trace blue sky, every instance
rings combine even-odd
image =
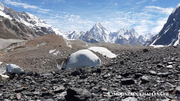
[[[65,32],[67,31],[71,31],[75,30],[84,31],[90,30],[97,22],[100,22],[105,28],[111,32],[115,32],[122,28],[130,29],[133,28],[140,34],[146,34],[150,32],[158,33],[161,29],[167,20],[168,16],[170,15],[172,11],[180,2],[179,0],[1,0],[2,3],[10,8],[12,8],[15,10],[19,12],[23,12],[23,11],[31,13],[45,21],[47,23]]]

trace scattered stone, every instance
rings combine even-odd
[[[180,86],[177,86],[179,87],[175,87],[177,88],[175,89],[177,94],[180,94]]]
[[[174,63],[172,62],[168,62],[168,65],[172,65]]]
[[[140,73],[136,73],[134,78],[137,79],[142,76],[144,75]]]
[[[172,69],[173,67],[173,65],[168,65],[167,68]]]
[[[141,79],[141,84],[144,84],[150,82],[149,79],[149,77],[147,76],[142,76]]]
[[[123,65],[124,65],[124,61],[120,61],[120,64]]]
[[[121,79],[122,77],[123,76],[119,75],[118,74],[117,79]]]
[[[134,80],[133,80],[130,78],[126,79],[122,79],[121,82],[122,85],[128,85],[135,84]]]
[[[0,83],[0,87],[3,87],[4,86],[3,83]]]
[[[59,93],[64,91],[65,89],[65,87],[61,85],[59,86],[54,86],[53,88],[55,93]]]
[[[158,76],[167,77],[169,74],[169,72],[161,72],[157,73]]]
[[[76,76],[81,74],[81,72],[77,70],[75,72],[74,70],[71,74],[72,76]]]
[[[46,99],[48,100],[44,100],[47,101],[55,101],[52,99]]]
[[[33,92],[34,95],[38,95],[38,96],[42,94],[38,91]]]
[[[164,67],[163,64],[158,64],[157,67],[158,68]]]
[[[152,75],[156,75],[157,73],[155,71],[151,70],[148,72]]]
[[[104,92],[108,92],[108,89],[106,88],[101,88],[101,91]]]
[[[145,53],[149,51],[148,49],[143,49],[143,53],[144,51]]]
[[[100,88],[98,87],[93,87],[91,90],[92,93],[98,93],[100,90]]]
[[[70,88],[68,89],[67,90],[67,95],[65,97],[66,101],[84,101],[90,98],[91,96],[91,94],[88,90],[79,88]]]
[[[103,77],[103,79],[106,79],[110,77],[111,76],[108,72],[108,74],[105,74]]]
[[[121,100],[124,101],[139,101],[134,97],[128,97],[126,98]]]
[[[19,101],[21,98],[21,94],[19,93],[17,93],[16,96]]]
[[[14,91],[18,93],[23,91],[25,89],[22,87],[14,90]]]

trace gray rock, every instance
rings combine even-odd
[[[91,97],[91,93],[86,89],[76,88],[70,88],[68,89],[67,90],[67,95],[65,97],[66,101],[84,101],[90,98]]]
[[[56,93],[63,92],[65,89],[65,87],[61,85],[57,86],[54,86],[53,89],[55,90],[52,90]]]
[[[156,75],[157,73],[155,71],[151,70],[148,72],[152,75]]]
[[[128,85],[135,84],[134,80],[130,78],[126,78],[128,79],[122,79],[121,82],[122,85]]]
[[[139,101],[134,97],[128,97],[126,98],[121,100],[124,101]]]
[[[150,82],[149,79],[149,77],[147,76],[142,76],[141,79],[142,82],[140,83],[143,84]]]
[[[168,65],[167,68],[172,69],[173,67],[173,65]]]
[[[158,76],[167,77],[169,74],[169,72],[161,72],[157,73]]]
[[[101,91],[104,92],[108,92],[108,89],[106,88],[101,88]]]

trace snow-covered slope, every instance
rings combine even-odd
[[[170,46],[174,46],[178,44],[180,44],[180,40],[179,42],[180,38],[180,3],[173,11],[170,15],[167,21],[162,29],[159,33],[159,34],[153,37],[151,41],[150,39],[150,41],[146,43],[146,46],[154,46],[159,45]]]

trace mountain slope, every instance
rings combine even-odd
[[[170,15],[166,23],[162,29],[159,33],[159,34],[152,38],[152,40],[151,40],[145,44],[147,45],[145,46],[148,46],[161,45],[168,46],[180,44],[180,40],[179,42],[180,38],[180,4],[179,4]]]
[[[39,36],[50,34],[53,34],[54,33],[61,36],[66,38],[66,34],[65,34],[60,30],[51,26],[52,25],[49,25],[44,21],[33,15],[29,13],[25,12],[18,12],[12,9],[7,7],[8,6],[4,6],[0,1],[0,15],[11,20],[15,20],[27,26],[31,29],[35,31],[35,35],[36,34]]]
[[[9,39],[25,39],[25,40],[29,39],[33,39],[33,38],[38,36],[36,32],[25,25],[16,21],[17,20],[12,20],[5,18],[1,16],[0,17],[0,38]]]
[[[80,35],[79,39],[89,43],[98,43],[98,41],[93,37],[91,33],[87,31],[86,33],[81,34],[81,37]]]

